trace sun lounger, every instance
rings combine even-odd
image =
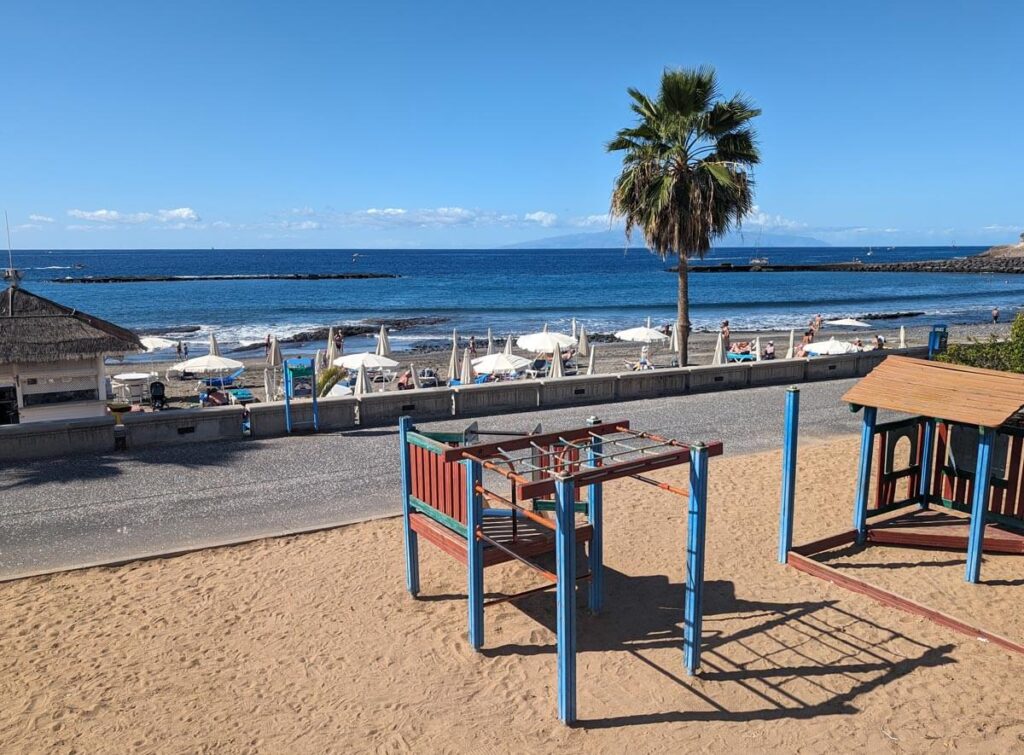
[[[203,381],[206,387],[216,387],[223,388],[232,386],[237,379],[241,376],[244,371],[244,367],[243,367],[228,375],[221,377],[208,378]]]
[[[733,353],[731,352],[726,354],[726,358],[728,362],[741,362],[756,361],[756,356],[752,353]]]

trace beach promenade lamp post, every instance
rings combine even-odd
[[[635,88],[627,89],[637,121],[633,126],[621,129],[607,145],[607,151],[622,153],[622,168],[613,188],[610,211],[612,218],[624,220],[627,239],[638,229],[652,252],[663,258],[678,256],[677,357],[681,366],[687,365],[690,328],[688,258],[705,256],[715,240],[738,226],[754,208],[752,168],[761,161],[751,121],[761,113],[746,97],[737,94],[726,100],[720,96],[715,71],[710,66],[691,69],[665,69],[658,93],[653,99]]]

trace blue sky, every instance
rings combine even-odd
[[[837,244],[968,244],[1010,241],[1024,228],[1024,65],[1019,54],[1024,5],[1012,2],[559,3],[113,2],[49,2],[6,4],[0,101],[0,207],[8,209],[16,248],[250,247],[479,247],[606,228],[609,191],[619,163],[602,145],[631,119],[625,87],[653,90],[665,66],[715,65],[726,93],[742,89],[765,110],[758,124],[764,163],[756,173],[758,211],[746,227],[812,236]]]

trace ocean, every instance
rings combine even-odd
[[[191,343],[192,354],[200,354],[211,331],[226,350],[263,340],[268,332],[282,337],[327,325],[397,318],[437,317],[444,320],[392,333],[392,348],[403,349],[447,340],[454,326],[462,334],[484,334],[489,326],[497,337],[540,330],[544,325],[565,331],[574,317],[591,332],[608,332],[641,324],[649,317],[655,325],[675,319],[676,276],[665,269],[672,264],[640,249],[502,250],[112,250],[15,252],[15,265],[25,271],[24,288],[129,328],[163,332]],[[797,272],[789,273],[700,273],[691,275],[691,316],[696,329],[714,329],[722,319],[729,319],[734,330],[800,328],[817,312],[828,318],[899,312],[914,314],[887,321],[887,326],[985,322],[993,305],[1009,315],[1024,302],[1024,277],[1009,275]],[[949,258],[983,251],[973,247],[855,248],[759,249],[774,264],[843,262],[858,258],[878,262]],[[56,277],[94,275],[186,275],[350,272],[389,273],[399,278],[304,281],[243,280],[106,284],[66,284],[51,282]],[[708,262],[748,263],[752,249],[719,249],[707,256]],[[372,338],[347,338],[346,352],[372,346]],[[175,328],[199,327],[178,337]]]

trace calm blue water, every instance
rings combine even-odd
[[[545,323],[562,330],[574,316],[592,332],[606,332],[640,324],[648,317],[658,324],[675,318],[676,275],[664,271],[668,264],[644,250],[594,250],[362,250],[354,260],[352,250],[179,250],[16,252],[15,264],[26,271],[25,288],[133,329],[196,325],[203,329],[184,338],[199,345],[213,329],[222,345],[261,341],[269,331],[282,336],[313,327],[385,317],[443,316],[449,321],[394,334],[393,346],[400,349],[425,340],[446,338],[454,326],[464,335],[494,329],[495,335],[539,330]],[[1009,314],[1024,303],[1024,276],[872,273],[729,273],[691,276],[692,316],[696,328],[714,328],[723,317],[731,320],[734,329],[799,327],[819,311],[827,318],[900,311],[920,311],[925,315],[891,322],[886,326],[986,321],[993,305]],[[348,272],[352,271],[396,273],[399,279],[315,281],[209,281],[182,283],[67,285],[48,282],[50,278],[72,275],[216,274]],[[772,262],[795,264],[869,259],[866,248],[763,249]],[[974,254],[981,248],[917,248],[875,249],[870,261],[933,259]],[[726,249],[713,251],[708,261],[748,262],[752,250]],[[347,340],[346,350],[362,348],[357,338]]]

